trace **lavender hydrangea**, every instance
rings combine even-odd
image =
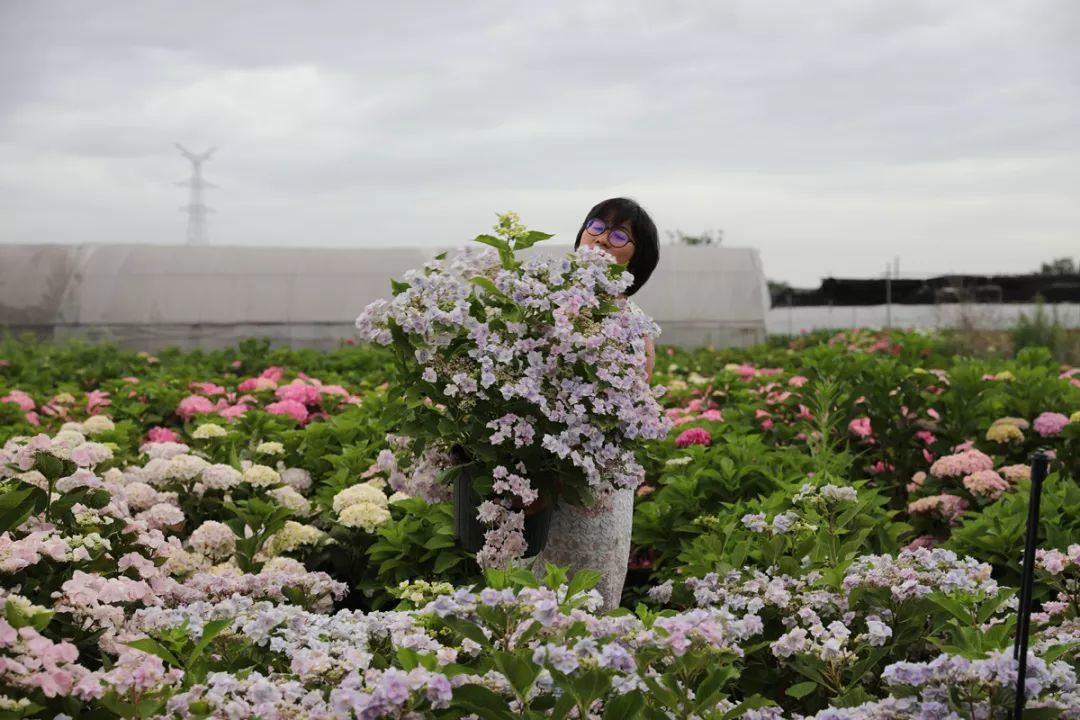
[[[438,436],[413,438],[413,457],[435,448],[444,452],[457,441],[487,444],[501,460],[486,468],[496,480],[491,497],[508,511],[488,518],[496,525],[479,557],[484,565],[505,564],[526,549],[517,527],[520,508],[554,495],[553,477],[578,490],[576,494],[600,504],[617,488],[635,488],[643,481],[644,469],[635,458],[635,442],[665,437],[672,424],[662,412],[645,373],[644,338],[659,332],[654,322],[620,297],[633,278],[613,264],[608,253],[587,247],[567,257],[514,259],[510,244],[492,237],[481,241],[501,246],[499,251],[463,252],[406,273],[393,298],[370,304],[355,322],[360,334],[369,341],[394,347],[408,371],[401,376],[402,391],[417,393],[433,401],[426,411],[440,414]],[[405,468],[417,462],[403,458],[398,485],[405,485]],[[510,461],[523,456],[530,458],[528,468]]]

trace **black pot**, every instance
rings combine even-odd
[[[455,478],[453,494],[455,535],[459,545],[467,551],[475,553],[483,547],[486,528],[477,518],[478,509],[482,499],[472,491],[473,467],[462,467]],[[526,516],[524,526],[524,537],[527,544],[526,557],[531,557],[540,553],[546,545],[554,508],[545,506]]]

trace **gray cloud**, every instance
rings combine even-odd
[[[641,199],[664,229],[724,228],[730,243],[760,247],[769,276],[812,284],[822,274],[876,274],[894,254],[911,271],[1024,269],[1054,255],[1075,254],[1080,150],[1080,67],[1071,43],[1080,32],[1080,9],[1070,0],[919,2],[719,2],[461,3],[107,2],[94,5],[48,0],[0,7],[0,242],[181,242],[184,164],[171,143],[220,147],[206,174],[221,187],[210,194],[212,241],[231,244],[387,245],[457,241],[486,230],[496,210],[517,208],[530,225],[569,237],[586,208],[602,197],[622,192]]]

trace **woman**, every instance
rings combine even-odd
[[[554,512],[546,546],[538,556],[533,568],[537,577],[544,576],[544,562],[570,567],[571,574],[583,568],[601,571],[602,578],[596,587],[603,597],[603,611],[613,609],[620,604],[630,550],[634,493],[629,488],[615,491],[611,506],[600,511],[560,504]],[[634,281],[624,294],[631,297],[646,283],[658,263],[659,247],[656,226],[643,208],[634,201],[623,198],[613,198],[600,203],[589,211],[576,238],[574,247],[595,246],[608,252],[633,275]],[[646,337],[647,372],[651,378],[655,355],[652,337]],[[642,312],[632,301],[628,301],[634,312]]]

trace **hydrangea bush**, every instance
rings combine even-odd
[[[560,502],[603,507],[615,489],[639,487],[645,473],[635,454],[643,442],[664,438],[671,426],[657,402],[664,388],[650,389],[645,370],[645,336],[657,333],[654,323],[620,297],[633,279],[602,250],[590,247],[562,257],[519,259],[515,254],[550,236],[511,229],[500,223],[502,237],[478,236],[489,249],[440,257],[394,283],[394,298],[371,303],[355,323],[364,338],[391,348],[398,363],[392,387],[406,397],[407,411],[398,420],[406,439],[385,462],[403,466],[392,482],[396,490],[407,488],[406,471],[426,474],[440,452],[445,466],[455,449],[465,457],[456,464],[471,467],[482,498],[479,519],[491,526],[478,557],[482,565],[501,566],[524,553],[526,546],[522,533],[524,514],[532,507]]]

